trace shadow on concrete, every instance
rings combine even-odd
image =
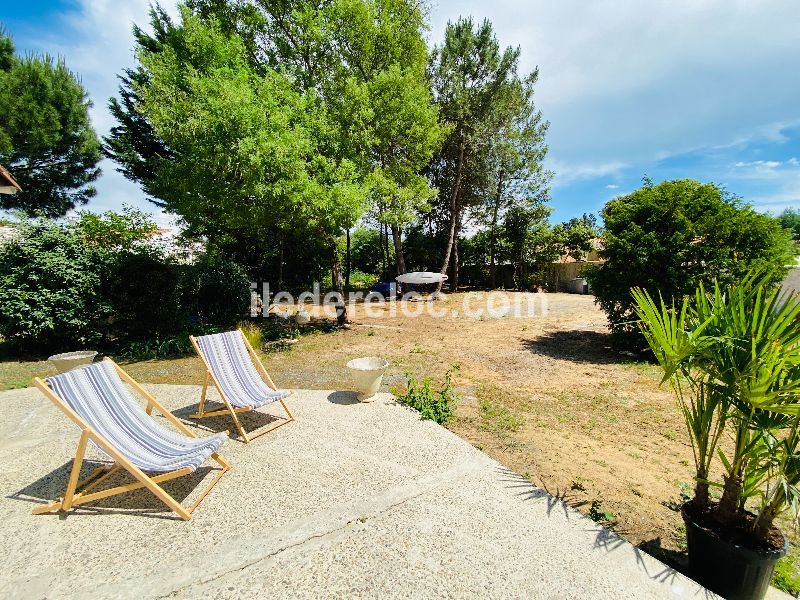
[[[328,401],[335,404],[345,405],[360,404],[358,397],[358,392],[352,391],[334,391],[326,397]]]
[[[532,352],[561,360],[580,363],[605,364],[630,362],[630,358],[619,354],[611,349],[611,338],[610,334],[581,330],[554,330],[543,334],[533,339],[523,340],[523,345]]]
[[[498,472],[502,475],[502,480],[508,482],[509,488],[518,490],[517,495],[522,497],[527,500],[531,500],[544,499],[547,503],[547,511],[548,515],[555,509],[561,509],[568,518],[570,515],[567,509],[567,505],[563,498],[553,494],[545,488],[541,488],[534,485],[526,478],[511,470],[504,467],[499,467]]]
[[[149,491],[145,489],[138,489],[131,492],[97,500],[97,501],[75,507],[66,513],[58,513],[61,519],[75,515],[128,514],[134,516],[175,520],[182,520]],[[6,497],[35,505],[46,504],[64,495],[72,467],[72,460]],[[194,472],[182,477],[161,483],[162,488],[178,502],[184,503],[212,472],[219,470],[209,466],[201,466]],[[94,492],[135,482],[135,478],[122,469],[90,491]],[[80,480],[84,479],[95,469],[108,463],[97,461],[84,461],[81,467]],[[46,514],[39,517],[46,518]]]
[[[174,415],[180,419],[188,426],[194,429],[200,430],[201,434],[205,433],[210,434],[222,432],[227,432],[231,439],[240,439],[240,435],[230,414],[194,419],[189,419],[190,415],[197,413],[200,404],[193,404],[173,411]],[[259,429],[270,425],[277,421],[282,420],[286,417],[258,411],[261,409],[252,411],[237,413],[238,418],[248,435],[259,433]],[[206,401],[205,411],[209,412],[225,408],[223,404]],[[279,403],[277,410],[281,410]]]
[[[670,584],[681,574],[691,579],[685,554],[661,547],[661,538],[656,538],[632,547],[637,565],[648,577],[661,583]],[[569,491],[549,490],[545,487],[536,487],[526,478],[504,467],[497,467],[504,481],[509,482],[507,487],[518,489],[518,494],[525,499],[546,501],[548,517],[554,509],[561,510],[569,520],[576,516],[569,508],[575,509],[588,503],[585,499],[579,499]],[[611,553],[628,543],[624,536],[624,531],[614,531],[601,524],[597,524],[587,531],[595,533],[593,548]],[[715,595],[704,588],[701,597],[715,599]],[[645,554],[664,564],[655,563],[646,561]],[[581,515],[581,518],[590,519]]]

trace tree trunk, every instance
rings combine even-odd
[[[717,518],[721,523],[729,524],[735,521],[738,515],[738,504],[741,497],[743,484],[741,476],[732,475],[734,476],[723,475],[724,482],[723,493],[718,507]]]
[[[330,259],[333,290],[339,293],[341,296],[340,302],[337,302],[336,308],[337,316],[337,324],[341,326],[348,322],[347,308],[344,296],[342,271],[341,264],[338,254],[336,243],[333,241],[330,246]]]
[[[391,255],[389,243],[389,225],[384,223],[384,239],[385,251],[387,259],[387,277],[390,277],[388,272],[391,266]]]
[[[457,165],[456,175],[450,200],[450,224],[448,241],[445,254],[440,271],[443,275],[447,273],[455,234],[457,218],[457,201],[460,189],[463,167],[465,141],[462,132],[459,147],[459,153]],[[437,286],[436,292],[441,292],[442,282],[440,281]]]
[[[699,509],[704,511],[708,508],[710,499],[709,496],[709,485],[705,482],[708,478],[707,474],[702,473],[698,473],[698,479],[696,482],[694,492],[694,503]]]
[[[502,197],[503,175],[504,175],[502,168],[499,173],[497,193],[493,210],[490,232],[490,289],[496,289],[496,230],[498,217],[499,207]]]
[[[777,502],[772,502],[763,510],[756,523],[755,534],[759,540],[766,540],[777,516],[780,511],[780,504]]]
[[[386,271],[386,259],[383,247],[383,225],[379,222],[379,244],[381,252],[381,279],[383,279]]]
[[[351,259],[351,241],[350,230],[351,229],[347,228],[346,233],[346,253],[345,276],[344,289],[349,292],[350,290]]]
[[[283,274],[284,252],[284,247],[283,238],[279,242],[279,253],[278,276],[278,291],[282,291],[283,285]]]
[[[461,220],[459,217],[457,220],[455,233],[453,241],[453,245],[451,263],[451,271],[450,288],[452,292],[456,292],[459,285],[459,260],[458,245],[461,228]]]
[[[745,469],[745,449],[749,446],[750,440],[749,422],[743,418],[737,425],[734,451],[729,472],[723,475],[723,491],[720,500],[716,517],[721,523],[728,524],[734,522],[739,515],[739,505],[742,498],[743,476]]]
[[[393,240],[396,257],[397,275],[403,275],[406,271],[402,241],[402,234],[401,229],[398,225],[393,223],[391,226]]]

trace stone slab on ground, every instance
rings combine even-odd
[[[77,508],[66,515],[31,516],[30,509],[63,493],[79,431],[34,388],[0,393],[3,419],[0,423],[0,516],[2,520],[0,594],[3,598],[138,598],[345,597],[706,598],[707,591],[506,469],[441,426],[419,419],[417,414],[382,393],[374,403],[357,403],[354,393],[299,390],[287,401],[298,419],[246,445],[231,439],[220,452],[233,466],[186,523],[178,519],[148,493],[139,491]],[[147,387],[182,419],[196,410],[199,386],[152,385]],[[164,487],[188,504],[202,487],[201,480],[214,474],[202,468],[195,475],[170,482]],[[232,429],[230,419],[216,418],[202,424],[217,430]],[[247,429],[268,423],[268,415],[245,415]]]

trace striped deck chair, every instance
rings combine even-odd
[[[33,514],[68,510],[74,506],[145,487],[184,520],[189,520],[195,509],[231,466],[216,452],[227,439],[225,432],[201,439],[110,359],[42,380],[33,379],[36,386],[82,430],[64,497],[34,509]],[[190,507],[186,508],[163,489],[158,483],[193,473],[209,456],[222,468],[210,484]],[[88,441],[114,462],[96,469],[83,482],[78,480]],[[137,482],[98,491],[90,492],[120,469],[127,470]],[[151,416],[154,407],[182,433],[176,433],[158,424]],[[125,382],[146,400],[146,410],[136,402]]]
[[[248,443],[255,438],[294,420],[295,419],[284,401],[291,393],[290,391],[277,389],[262,363],[241,330],[189,338],[204,363],[206,370],[198,411],[188,418],[202,418],[230,414],[244,442]],[[279,401],[287,415],[267,428],[255,434],[248,435],[236,414],[253,411],[275,401]],[[206,411],[206,396],[209,382],[213,382],[221,397],[224,407]]]

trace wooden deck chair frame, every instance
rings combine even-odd
[[[210,491],[230,468],[229,464],[216,452],[211,455],[212,459],[220,465],[221,470],[190,507],[185,507],[162,488],[159,483],[190,474],[193,470],[188,467],[152,476],[148,475],[125,457],[103,436],[98,433],[76,412],[50,388],[46,381],[35,377],[34,382],[36,387],[76,424],[82,431],[65,493],[63,497],[33,510],[33,515],[61,511],[67,511],[75,506],[140,489],[145,487],[167,506],[184,520],[189,520],[193,512]],[[127,383],[147,401],[146,413],[151,416],[154,408],[161,412],[164,417],[184,434],[190,437],[199,437],[145,390],[111,359],[105,358],[113,365],[123,381]],[[108,465],[97,468],[83,480],[78,480],[88,441],[91,440],[115,461],[113,465]],[[121,469],[128,471],[137,482],[88,493]]]
[[[244,442],[248,443],[254,439],[272,431],[283,425],[294,421],[294,416],[282,398],[279,401],[287,417],[259,432],[248,434],[239,420],[237,413],[251,412],[258,409],[246,407],[233,407],[213,373],[208,361],[194,336],[190,336],[190,340],[195,350],[202,360],[206,370],[199,404],[197,413],[190,415],[189,418],[196,419],[230,414],[238,431]],[[248,352],[257,370],[266,384],[273,390],[278,390],[249,341],[239,328],[238,333],[241,335]],[[224,408],[216,409],[209,412],[205,411],[205,404],[209,382],[213,383],[221,397]]]

